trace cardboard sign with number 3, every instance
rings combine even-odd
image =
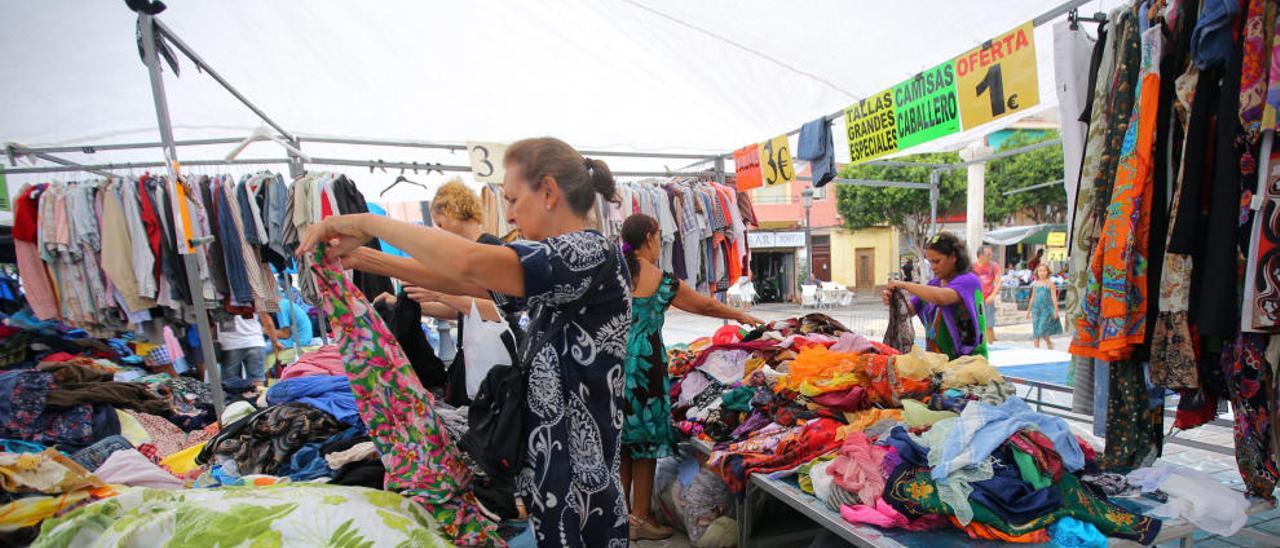
[[[1034,25],[1028,22],[985,43],[955,58],[956,90],[964,129],[968,130],[999,118],[1023,111],[1039,103],[1039,87],[1034,38]]]
[[[484,183],[502,183],[504,175],[503,162],[507,145],[502,143],[468,141],[467,146],[471,162],[473,176],[476,181]]]
[[[770,186],[794,181],[796,177],[789,143],[786,134],[764,142],[760,143],[760,165],[763,176],[763,182],[765,186]]]

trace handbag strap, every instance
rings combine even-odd
[[[528,371],[535,353],[539,351],[558,332],[563,329],[573,318],[581,316],[586,310],[586,306],[581,306],[577,313],[572,313],[562,310],[550,324],[547,329],[542,330],[536,339],[527,336],[523,338],[523,342],[530,344],[524,348],[518,366],[523,371]],[[606,255],[605,261],[595,272],[588,287],[588,291],[604,281],[606,275],[615,271],[617,266],[617,252],[611,247]]]

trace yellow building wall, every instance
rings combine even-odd
[[[875,248],[873,279],[876,285],[884,285],[888,279],[890,274],[898,270],[898,245],[899,239],[896,229],[889,227],[875,227],[854,231],[843,229],[833,229],[831,236],[831,264],[833,281],[851,288],[855,287],[857,278],[855,250],[861,248]]]

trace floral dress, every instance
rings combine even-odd
[[[1062,333],[1062,326],[1055,312],[1052,300],[1053,296],[1048,285],[1037,283],[1033,289],[1034,295],[1034,304],[1031,311],[1033,323],[1033,337],[1038,338],[1054,336]]]
[[[324,258],[322,251],[317,251],[313,268],[325,311],[340,344],[344,367],[361,417],[386,469],[385,490],[399,493],[422,505],[438,525],[440,533],[458,546],[503,545],[495,524],[484,516],[469,489],[470,471],[456,445],[450,440],[441,418],[434,410],[434,398],[422,385],[399,344],[363,294],[335,263]]]
[[[632,297],[632,322],[627,344],[625,367],[625,417],[622,432],[622,444],[632,458],[655,459],[669,456],[674,438],[669,394],[670,386],[662,337],[665,314],[676,294],[680,283],[670,273],[664,273],[655,294],[645,297]]]
[[[524,278],[524,298],[494,294],[494,301],[508,312],[526,308],[531,322],[522,346],[532,345],[561,314],[574,314],[560,333],[554,334],[539,348],[521,348],[521,356],[531,355],[524,428],[528,442],[526,467],[518,474],[517,485],[529,507],[531,525],[539,546],[583,546],[613,548],[628,547],[628,512],[620,482],[621,432],[623,421],[624,361],[631,318],[630,280],[617,244],[593,230],[568,233],[539,241],[517,241],[508,245],[519,257]],[[601,268],[609,268],[594,286],[593,279]]]

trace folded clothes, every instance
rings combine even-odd
[[[856,495],[860,502],[869,503],[879,498],[884,487],[885,478],[881,470],[881,464],[887,451],[886,447],[872,444],[865,433],[853,433],[848,435],[843,444],[837,451],[837,456],[826,471],[834,478],[837,486]]]
[[[312,352],[305,353],[298,357],[298,361],[285,368],[280,376],[281,380],[317,375],[343,375],[344,371],[338,346],[334,345],[326,345]]]
[[[1159,534],[1163,522],[1158,519],[1133,513],[1104,499],[1098,498],[1082,485],[1073,474],[1065,474],[1055,486],[1061,494],[1063,503],[1056,511],[1025,523],[1015,524],[1006,522],[981,502],[971,501],[975,522],[987,525],[1011,535],[1021,535],[1048,527],[1063,517],[1071,517],[1093,524],[1103,533],[1109,536],[1130,540],[1146,545],[1151,544]],[[933,514],[952,515],[952,509],[939,498],[937,487],[927,468],[904,463],[889,476],[883,498],[896,509],[909,518]]]
[[[0,490],[10,494],[31,493],[56,494],[72,492],[77,490],[104,487],[104,483],[77,463],[54,449],[50,448],[38,453],[0,453]]]
[[[345,374],[340,375],[321,375],[293,378],[275,383],[267,390],[267,402],[273,405],[294,402],[304,403],[313,407],[327,412],[340,421],[353,426],[360,423],[354,395],[349,381]]]
[[[943,446],[939,462],[933,469],[933,479],[941,480],[947,477],[954,471],[976,463],[986,458],[1012,435],[1023,428],[1034,427],[1050,439],[1067,469],[1071,471],[1080,470],[1084,465],[1084,454],[1078,442],[1063,419],[1035,413],[1021,398],[1014,397],[999,406],[992,406],[980,403],[968,405],[957,420],[956,426],[949,434]]]
[[[93,473],[107,483],[112,483],[138,487],[147,487],[167,489],[180,489],[184,488],[184,483],[156,465],[134,448],[113,452]]]

